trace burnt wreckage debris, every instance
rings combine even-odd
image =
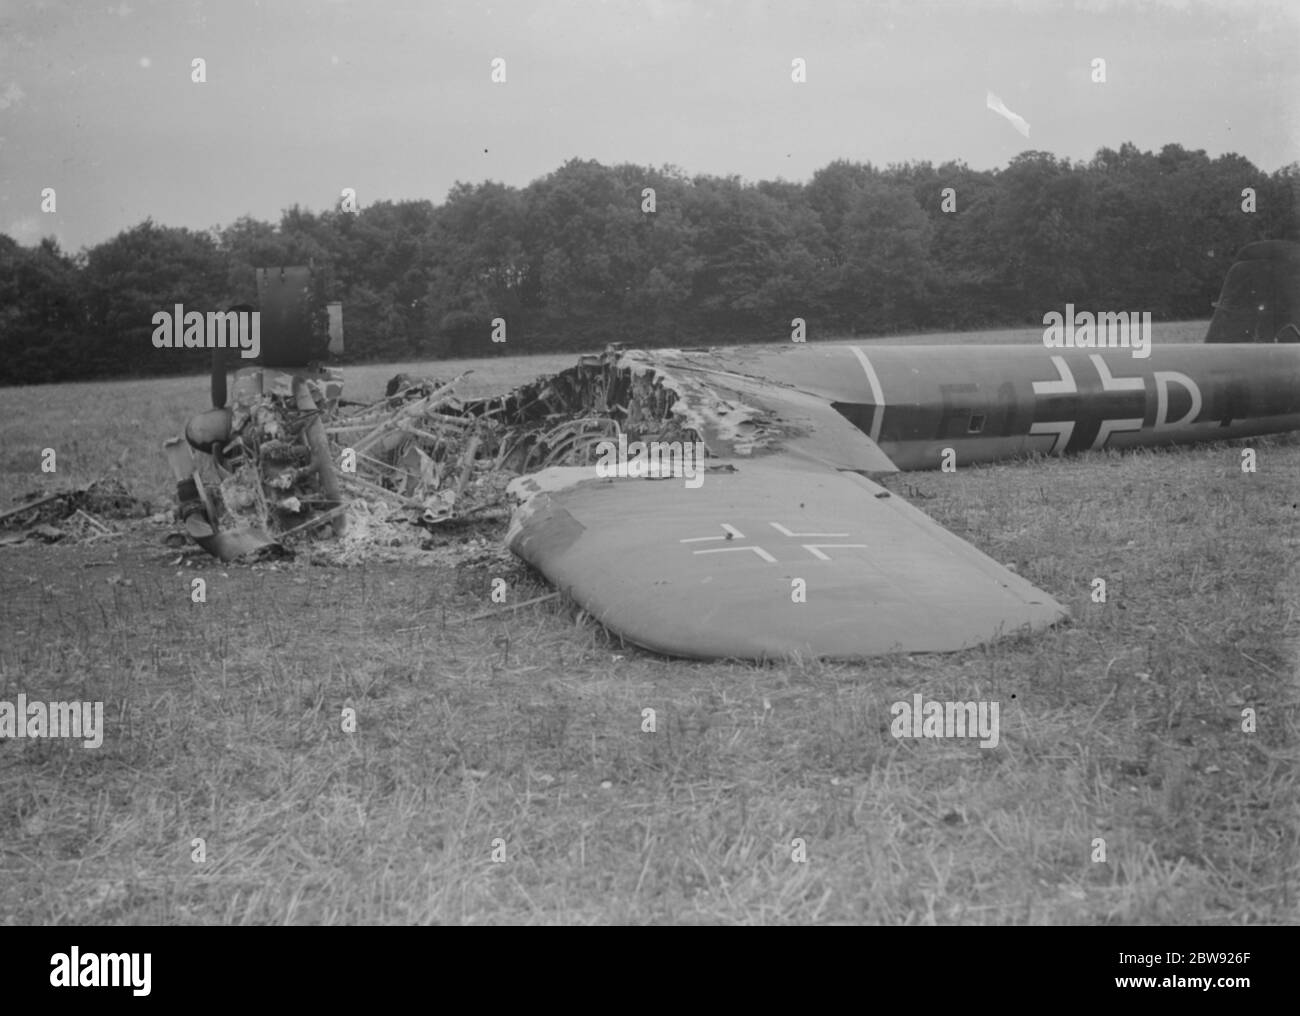
[[[269,368],[246,368],[237,373],[230,407],[211,410],[191,420],[183,443],[178,437],[165,445],[178,482],[179,514],[195,541],[223,560],[277,552],[309,543],[322,560],[364,558],[367,548],[418,544],[431,530],[506,519],[512,508],[505,488],[514,476],[556,465],[593,465],[601,440],[696,441],[700,436],[680,414],[679,393],[648,364],[624,361],[620,350],[613,346],[603,354],[583,356],[575,366],[496,397],[463,399],[455,391],[468,372],[446,382],[400,374],[389,382],[384,399],[362,406],[341,401],[342,380],[336,371],[287,373]],[[190,448],[209,453],[216,483],[205,483],[194,464]],[[326,522],[332,523],[337,540],[316,542]]]
[[[680,394],[652,369],[624,364],[620,350],[613,346],[603,354],[583,356],[575,366],[553,376],[540,378],[501,397],[466,403],[464,412],[496,428],[497,446],[495,467],[518,473],[532,472],[554,465],[587,465],[593,461],[595,444],[625,434],[630,441],[698,441],[699,435],[674,412]]]
[[[65,540],[76,542],[91,542],[118,534],[121,521],[144,519],[153,513],[152,505],[133,496],[117,477],[105,476],[79,488],[44,494],[33,492],[24,497],[21,504],[0,511],[0,545],[12,545],[34,540],[49,544]]]

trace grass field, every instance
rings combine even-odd
[[[11,923],[1031,923],[1295,923],[1300,915],[1297,644],[1300,639],[1300,439],[1257,439],[1258,472],[1241,472],[1241,443],[903,475],[888,484],[931,516],[1068,605],[1074,620],[1044,635],[951,655],[778,666],[672,661],[625,646],[559,600],[473,624],[499,574],[515,602],[547,591],[521,563],[478,556],[457,566],[369,565],[355,568],[177,563],[177,550],[126,536],[86,546],[0,548],[0,700],[103,700],[107,730],[101,748],[54,740],[0,740],[0,921]],[[85,482],[126,454],[120,474],[135,491],[169,507],[172,487],[158,445],[206,402],[206,382],[193,379],[0,389],[0,472],[9,498],[47,484],[36,468],[41,447],[59,450],[59,484]],[[890,705],[917,695],[1001,703],[1000,746],[891,737]],[[504,387],[573,362],[566,355],[421,365],[443,379],[473,365],[469,395]],[[373,398],[401,364],[348,371],[348,395]],[[1040,329],[915,341],[1039,341]],[[1204,324],[1156,326],[1156,341],[1199,340]],[[193,577],[207,580],[207,604],[190,602]],[[1107,579],[1107,603],[1090,602],[1095,577]],[[642,733],[643,709],[657,710],[657,733]],[[1257,732],[1242,732],[1243,709],[1255,710]],[[344,710],[356,710],[356,732],[343,731]]]

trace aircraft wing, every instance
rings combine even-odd
[[[1066,611],[1045,593],[947,531],[905,501],[858,473],[844,472],[801,454],[776,453],[729,460],[734,471],[710,468],[698,489],[687,488],[682,479],[599,478],[594,467],[557,467],[516,479],[511,488],[522,500],[508,538],[512,551],[531,563],[598,620],[633,643],[669,655],[696,658],[772,659],[793,657],[859,658],[893,652],[953,651],[1019,632],[1040,630],[1066,617]]]

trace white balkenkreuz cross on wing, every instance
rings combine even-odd
[[[765,548],[755,543],[747,543],[730,546],[715,547],[693,550],[694,555],[740,551],[751,551],[768,563],[777,563],[777,558]],[[769,526],[783,537],[796,540],[811,539],[841,539],[850,536],[844,532],[828,533],[822,532],[794,532],[780,523],[768,522]],[[748,539],[735,527],[726,523],[721,523],[722,535],[686,538],[678,542],[685,544],[715,542],[722,541],[731,543]],[[858,543],[801,543],[800,546],[818,560],[828,561],[832,558],[824,551],[836,549],[865,549],[866,545]]]

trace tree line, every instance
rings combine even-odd
[[[205,232],[144,222],[73,256],[48,238],[29,248],[0,233],[0,374],[9,384],[201,371],[208,357],[201,351],[154,350],[152,314],[181,302],[188,309],[215,310],[256,300],[255,268],[311,263],[330,298],[343,301],[348,363],[598,348],[611,341],[648,346],[789,340],[794,318],[804,319],[809,339],[1034,324],[1067,301],[1083,308],[1150,311],[1156,319],[1206,318],[1236,250],[1256,238],[1300,239],[1300,163],[1266,174],[1235,153],[1215,158],[1171,144],[1156,154],[1126,144],[1079,163],[1028,150],[1001,169],[976,171],[959,162],[874,165],[840,160],[818,170],[808,182],[758,181],[574,159],[525,187],[458,183],[440,206],[423,199],[314,212],[293,206],[274,224],[247,217]],[[498,321],[505,322],[504,343],[490,340]]]

